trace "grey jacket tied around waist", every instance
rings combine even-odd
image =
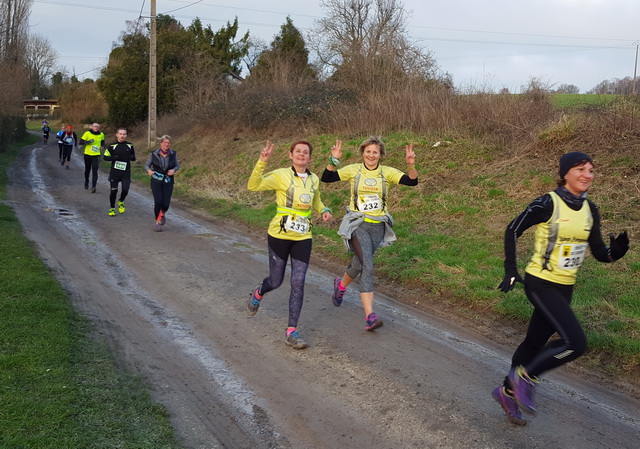
[[[349,244],[353,231],[363,223],[365,218],[384,223],[385,225],[385,232],[384,237],[379,246],[380,247],[389,246],[398,239],[397,238],[392,228],[394,224],[392,216],[388,213],[383,216],[371,216],[359,211],[354,211],[347,207],[347,212],[342,220],[337,234],[342,238],[345,245],[349,251],[353,251]]]

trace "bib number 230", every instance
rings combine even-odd
[[[568,270],[579,268],[583,264],[586,254],[587,244],[563,244],[560,249],[560,254],[558,268]]]

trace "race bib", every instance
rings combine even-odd
[[[290,231],[296,232],[302,234],[306,234],[309,229],[309,220],[305,217],[297,215],[287,215],[287,219],[285,225],[285,230]]]
[[[382,201],[378,194],[371,194],[369,195],[359,195],[358,200],[358,207],[361,212],[366,212],[377,211],[382,209]]]
[[[127,162],[117,161],[114,164],[114,168],[120,170],[126,170],[127,166]]]
[[[64,140],[64,142],[68,145],[73,145],[74,141],[73,137],[66,137]]]
[[[91,151],[96,152],[100,152],[100,146],[92,145],[91,147]]]
[[[587,246],[589,246],[585,243],[578,244],[562,244],[560,247],[560,251],[557,269],[570,270],[581,267],[585,258]]]
[[[159,181],[163,181],[165,177],[162,173],[156,172],[154,170],[153,176],[152,174],[152,179]]]

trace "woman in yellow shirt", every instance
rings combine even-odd
[[[252,293],[247,303],[248,316],[252,316],[256,314],[265,294],[279,287],[283,281],[287,260],[291,257],[291,291],[289,301],[289,311],[288,326],[285,332],[286,344],[296,349],[305,349],[307,345],[296,330],[303,303],[304,285],[312,248],[311,215],[314,209],[326,222],[332,218],[330,209],[324,206],[320,197],[318,176],[310,172],[308,168],[312,152],[312,145],[306,141],[297,141],[292,144],[289,151],[292,167],[282,168],[263,174],[268,160],[275,146],[268,141],[262,151],[248,182],[248,189],[252,191],[274,190],[276,194],[277,211],[268,228],[269,274]]]
[[[334,278],[334,291],[332,297],[333,305],[340,307],[346,288],[354,278],[360,275],[360,296],[365,314],[365,330],[371,331],[382,326],[383,322],[374,312],[374,280],[373,257],[377,247],[390,245],[396,239],[392,229],[393,220],[387,211],[388,184],[401,184],[415,187],[418,183],[418,174],[415,168],[415,153],[412,145],[407,145],[405,149],[406,173],[392,167],[381,165],[380,161],[385,154],[385,144],[378,138],[371,137],[360,144],[359,151],[363,159],[362,163],[352,164],[338,170],[342,153],[342,142],[338,140],[331,150],[332,155],[321,179],[324,182],[350,181],[351,193],[349,205],[338,232],[354,255],[342,278]]]
[[[534,307],[526,336],[513,355],[509,374],[505,378],[504,383],[493,390],[492,396],[502,407],[511,423],[526,425],[520,410],[535,416],[536,408],[534,396],[539,375],[574,360],[583,354],[586,348],[586,338],[580,324],[571,307],[573,288],[588,247],[597,261],[608,263],[622,258],[629,248],[629,241],[626,231],[615,237],[611,234],[609,248],[605,244],[601,236],[600,217],[596,205],[587,199],[587,192],[594,178],[594,166],[591,157],[581,152],[571,152],[562,156],[559,162],[559,180],[557,189],[536,199],[506,227],[504,244],[505,256],[505,276],[498,289],[505,293],[511,291],[518,282],[524,283],[526,296]],[[523,281],[518,272],[516,264],[516,252],[517,240],[525,230],[535,225],[535,245],[533,255],[525,270],[526,275]],[[550,337],[556,333],[561,337],[550,341]]]

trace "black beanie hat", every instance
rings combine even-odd
[[[572,152],[564,154],[560,159],[559,164],[559,174],[562,180],[569,170],[581,162],[589,162],[593,163],[591,157],[584,153],[580,152]]]

